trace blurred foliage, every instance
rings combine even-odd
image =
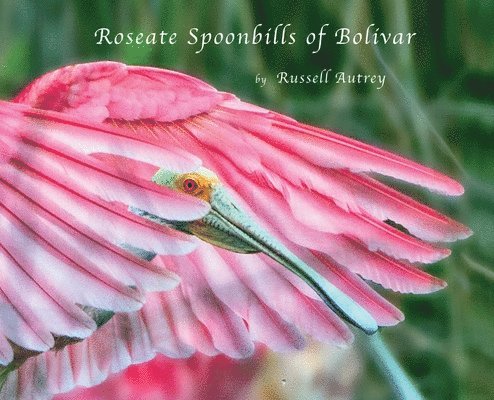
[[[388,343],[428,399],[494,399],[494,326],[492,314],[494,309],[494,135],[494,2],[458,0],[424,1],[383,0],[371,1],[246,1],[215,0],[204,2],[171,0],[125,1],[1,1],[0,5],[0,95],[8,99],[33,78],[47,71],[69,63],[108,59],[180,70],[203,79],[220,89],[236,93],[239,97],[293,116],[300,120],[332,129],[392,150],[449,173],[465,184],[465,195],[459,199],[445,199],[417,189],[409,191],[470,226],[474,232],[473,238],[453,245],[453,255],[430,269],[448,281],[448,289],[429,296],[385,294],[407,315],[406,321],[395,328],[384,330]],[[197,47],[185,44],[188,30],[195,26],[202,32],[250,32],[258,22],[266,28],[290,22],[298,40],[294,45],[210,45],[196,55]],[[363,85],[279,85],[274,78],[279,71],[310,74],[327,67],[349,73],[386,74],[386,84],[382,90]],[[371,23],[376,23],[381,32],[418,32],[412,46],[337,46],[331,35],[339,26],[362,32]],[[173,46],[97,45],[94,33],[99,27],[108,27],[113,32],[178,32],[180,42]],[[384,399],[392,397],[389,388],[370,362],[356,393],[356,399]],[[302,39],[311,31],[317,32],[323,23],[329,24],[322,50],[315,55]],[[254,82],[257,73],[268,77],[268,83],[262,88]]]

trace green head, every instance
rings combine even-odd
[[[194,235],[203,240],[216,246],[240,253],[248,253],[259,252],[259,250],[251,246],[244,240],[235,235],[231,226],[220,216],[223,214],[233,215],[238,214],[238,209],[231,200],[216,175],[211,171],[205,168],[201,168],[194,172],[180,174],[165,170],[159,170],[154,176],[152,180],[156,183],[195,197],[203,200],[211,204],[211,211],[201,219],[192,221],[167,221],[167,225],[186,233]]]

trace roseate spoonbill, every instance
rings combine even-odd
[[[148,67],[133,67],[108,61],[64,67],[33,81],[11,102],[0,102],[0,193],[1,199],[0,358],[6,383],[4,393],[61,392],[77,384],[89,385],[130,364],[150,359],[157,351],[179,358],[198,350],[206,354],[224,353],[232,357],[244,357],[252,353],[255,340],[279,351],[303,346],[303,333],[322,341],[342,344],[352,340],[352,333],[339,317],[368,333],[403,320],[401,312],[375,292],[362,278],[399,292],[428,293],[444,287],[446,283],[424,272],[412,263],[431,263],[449,255],[449,251],[430,242],[448,242],[469,236],[470,229],[369,176],[370,172],[400,179],[448,195],[462,195],[463,187],[449,177],[404,158],[323,129],[307,126],[287,117],[247,103],[187,75]],[[33,384],[40,375],[49,377],[46,386],[36,389]],[[387,222],[400,224],[406,229],[398,229]],[[22,365],[17,373],[7,374]]]

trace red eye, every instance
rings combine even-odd
[[[193,179],[192,179],[188,178],[190,179],[185,179],[183,183],[183,190],[188,193],[195,192],[193,191],[197,190],[198,186],[197,182]]]

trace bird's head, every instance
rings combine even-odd
[[[215,173],[205,168],[200,168],[196,171],[185,173],[176,173],[162,169],[155,174],[153,181],[158,184],[200,199],[209,203],[211,207],[211,211],[201,219],[190,221],[166,221],[167,225],[186,233],[194,235],[203,240],[216,246],[240,253],[250,253],[262,251],[256,247],[252,247],[246,235],[248,231],[247,227],[252,225],[247,214],[240,210],[226,190]]]
[[[314,289],[326,304],[344,319],[368,333],[374,333],[377,329],[377,324],[370,314],[291,252],[282,244],[254,221],[252,217],[241,209],[222,184],[216,174],[205,168],[201,168],[196,171],[187,173],[178,173],[160,169],[153,177],[154,182],[172,189],[201,199],[209,203],[211,207],[210,212],[200,219],[192,221],[170,221],[149,214],[141,210],[134,210],[138,214],[186,233],[194,235],[203,240],[216,246],[238,253],[263,253],[294,273],[301,278]]]
[[[219,186],[221,186],[219,178],[217,177],[215,173],[205,168],[201,167],[197,171],[185,173],[176,173],[162,169],[157,172],[151,180],[156,183],[195,197],[211,203],[212,195],[215,189]]]

